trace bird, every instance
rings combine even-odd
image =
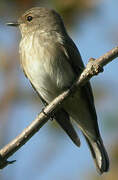
[[[19,27],[21,34],[21,39],[19,47],[20,58],[21,66],[23,70],[25,75],[29,80],[31,84],[38,94],[44,104],[47,105],[55,98],[70,87],[76,79],[80,77],[81,74],[85,67],[78,49],[74,42],[69,35],[67,31],[61,16],[55,10],[43,7],[33,7],[22,14],[16,22],[7,23],[9,24],[7,25]],[[96,166],[98,173],[101,174],[109,170],[109,158],[104,146],[103,141],[100,134],[95,106],[94,103],[94,99],[90,82],[88,82],[83,86],[72,96],[67,99],[56,113],[54,113],[54,117],[59,124],[78,147],[80,146],[80,139],[72,124],[71,120],[75,121],[77,125],[81,131],[87,143]]]

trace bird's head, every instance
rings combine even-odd
[[[39,7],[36,7],[32,8],[27,11],[19,18],[17,22],[7,23],[7,25],[14,26],[19,26],[19,27],[21,31],[22,35],[27,35],[25,34],[30,33],[38,30],[38,31],[42,32],[53,31],[61,32],[60,33],[65,31],[65,28],[62,20],[59,14],[53,10],[51,9]]]

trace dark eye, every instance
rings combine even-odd
[[[27,16],[27,21],[30,21],[28,22],[32,21],[33,17],[31,16]]]

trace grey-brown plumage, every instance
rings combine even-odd
[[[21,62],[23,70],[26,75],[35,89],[46,104],[50,103],[52,100],[70,86],[77,77],[79,77],[84,68],[82,60],[78,50],[76,46],[72,40],[67,33],[65,27],[61,18],[58,13],[52,10],[45,8],[37,7],[29,10],[24,13],[19,19],[17,23],[11,23],[8,25],[19,25],[21,31],[22,37],[20,45],[20,50]],[[76,122],[84,135],[89,147],[97,168],[100,173],[108,171],[109,167],[109,161],[108,156],[103,144],[100,134],[98,126],[97,119],[91,87],[89,82],[84,86],[64,103],[63,107],[59,111],[55,113],[55,117],[57,121],[61,126],[67,133],[76,145],[80,146],[80,140],[71,123],[70,118],[76,121]]]

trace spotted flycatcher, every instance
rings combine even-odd
[[[66,30],[63,22],[59,14],[53,10],[45,8],[40,7],[36,7],[27,11],[20,17],[16,23],[9,23],[9,25],[15,26],[19,26],[22,36],[20,44],[20,50],[21,64],[24,72],[26,76],[30,81],[32,85],[39,95],[42,100],[45,104],[49,104],[52,100],[65,90],[70,87],[75,80],[79,77],[83,70],[84,66],[79,52],[76,46],[72,40],[69,36]],[[104,147],[102,139],[99,131],[96,112],[94,104],[94,100],[90,84],[89,82],[78,90],[73,96],[68,98],[64,103],[60,110],[55,113],[55,118],[56,120],[66,132],[77,146],[80,146],[80,141],[78,136],[70,120],[70,118],[76,121],[86,140],[89,147],[98,171],[102,174],[104,172],[108,171],[109,167],[109,161],[107,153]]]

